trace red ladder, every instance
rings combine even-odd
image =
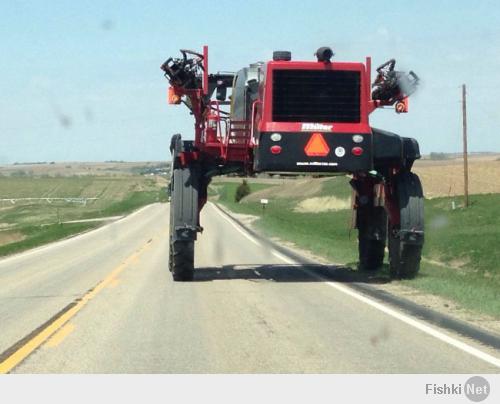
[[[239,161],[247,163],[249,159],[249,149],[251,137],[251,123],[248,121],[236,121],[232,120],[229,125],[229,130],[225,138],[225,149],[222,157],[227,161]]]

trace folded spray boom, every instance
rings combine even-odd
[[[398,101],[402,100],[415,92],[420,80],[418,76],[413,71],[407,72],[393,70],[395,69],[396,59],[392,59],[381,65],[376,69],[378,74],[372,86],[372,99],[381,101],[391,105]]]

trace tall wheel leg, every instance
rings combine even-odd
[[[198,222],[199,212],[198,208],[199,204],[198,197],[200,181],[200,169],[195,163],[194,165],[182,168],[174,168],[172,173],[171,184],[172,193],[170,207],[169,264],[169,269],[172,274],[174,281],[189,281],[193,280],[194,274],[194,243],[196,239],[197,232],[200,228]]]
[[[387,215],[383,206],[382,207],[380,192],[376,192],[382,188],[376,179],[369,177],[357,177],[350,182],[356,192],[356,198],[355,202],[356,210],[356,226],[358,233],[359,269],[364,270],[376,270],[382,266],[384,257],[387,234]]]
[[[384,258],[387,234],[386,235],[387,223],[387,216],[383,207],[372,207],[360,208],[357,209],[358,243],[359,259],[359,267],[363,270],[376,270],[382,267]]]
[[[170,272],[173,272],[173,246],[172,248],[173,240],[173,236],[174,232],[173,228],[174,224],[174,216],[173,214],[174,210],[172,201],[170,201],[170,206],[169,233],[169,256],[168,267]],[[171,181],[171,186],[173,185]]]
[[[394,204],[394,208],[399,216],[399,222],[393,218],[389,219],[388,230],[389,264],[391,277],[409,279],[416,276],[420,268],[420,264],[424,239],[424,197],[421,183],[417,174],[405,171],[398,174],[395,178],[393,194]]]

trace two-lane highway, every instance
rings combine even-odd
[[[385,373],[481,373],[498,372],[498,365],[415,326],[347,293],[314,274],[314,270],[294,263],[261,240],[253,237],[210,204],[203,211],[204,232],[197,241],[195,262],[197,269],[194,283],[173,283],[167,269],[168,249],[168,204],[154,204],[121,220],[84,235],[0,261],[0,353],[0,370],[23,373],[222,373],[230,372],[273,373],[278,372],[351,373],[362,372]]]

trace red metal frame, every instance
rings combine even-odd
[[[258,139],[254,138],[255,131],[264,132],[302,132],[302,122],[272,122],[272,115],[272,84],[273,70],[280,69],[329,70],[343,70],[356,71],[360,73],[360,123],[314,122],[333,126],[330,132],[341,133],[348,133],[371,134],[371,129],[369,123],[369,116],[375,109],[390,104],[371,99],[371,58],[367,57],[365,63],[337,62],[330,63],[311,61],[271,61],[267,63],[266,74],[267,79],[259,100],[252,105],[252,118],[247,122],[232,122],[227,118],[221,116],[219,103],[215,101],[204,102],[209,92],[208,47],[203,46],[203,68],[202,89],[186,89],[178,87],[169,88],[169,102],[179,104],[181,96],[189,97],[192,111],[195,121],[195,134],[194,145],[200,151],[200,155],[207,154],[213,158],[218,158],[224,163],[229,161],[248,163],[251,155],[252,148],[257,145]],[[218,119],[217,142],[207,142],[205,135],[208,120],[213,111],[214,106]],[[222,120],[227,126],[222,131]],[[248,149],[243,151],[243,146]]]
[[[265,86],[260,88],[259,99],[252,103],[252,115],[248,121],[232,121],[227,117],[221,115],[220,103],[214,100],[206,101],[209,90],[208,47],[203,46],[203,68],[202,89],[186,89],[179,87],[170,87],[168,95],[169,103],[180,104],[182,95],[190,98],[191,110],[195,120],[195,137],[194,141],[195,151],[180,153],[180,162],[184,167],[193,161],[208,158],[218,160],[221,165],[233,162],[241,163],[250,170],[253,148],[259,145],[255,132],[302,132],[302,122],[272,122],[272,83],[273,71],[277,69],[332,70],[346,70],[360,72],[360,123],[310,122],[327,125],[332,125],[331,132],[340,133],[353,133],[370,135],[369,115],[377,108],[396,103],[396,112],[408,112],[408,96],[391,102],[371,99],[371,58],[367,57],[365,63],[354,63],[340,62],[326,63],[322,62],[274,61],[268,62],[265,73],[267,78]],[[377,183],[383,186],[383,198],[391,226],[398,226],[400,222],[400,210],[398,204],[394,180],[401,167],[393,167],[385,180],[380,183],[363,175],[354,177],[362,180],[362,188],[359,192],[368,194],[373,192],[373,187]],[[207,123],[211,119],[215,119],[217,123],[216,141],[208,142],[206,137]],[[226,126],[222,130],[222,121]]]
[[[204,44],[203,49],[203,66],[204,70],[203,79],[203,94],[206,95],[208,94],[208,66],[208,46]]]

